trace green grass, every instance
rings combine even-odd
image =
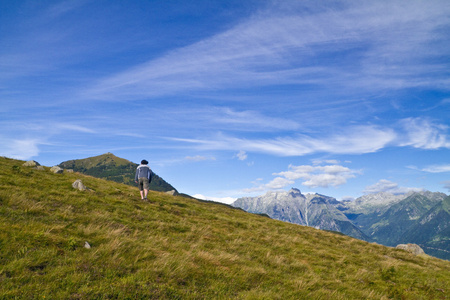
[[[150,203],[140,202],[137,188],[75,173],[55,174],[23,167],[21,161],[0,158],[0,299],[291,299],[446,299],[450,280],[450,262],[426,256],[414,256],[404,251],[369,243],[338,234],[274,220],[222,205],[173,196],[158,192],[149,192]],[[82,179],[83,183],[93,191],[77,191],[70,186],[77,179]],[[83,248],[86,241],[91,245],[91,249]]]

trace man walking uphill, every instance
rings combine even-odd
[[[149,166],[148,165],[148,161],[146,160],[142,160],[141,163],[142,164],[137,167],[135,178],[135,182],[139,184],[140,193],[141,197],[142,200],[147,201],[147,197],[150,183],[152,178],[152,172]]]

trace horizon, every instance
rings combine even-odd
[[[286,190],[268,190],[261,194],[249,198],[263,197],[269,193],[288,193],[294,190],[299,192],[303,195],[318,195],[333,198],[340,202],[345,201],[354,201],[358,199],[366,196],[384,194],[388,194],[394,196],[404,196],[411,195],[415,193],[424,193],[428,192],[435,193],[442,193],[423,189],[422,190],[416,189],[418,190],[410,190],[398,193],[384,191],[380,191],[373,193],[366,193],[362,195],[355,198],[339,199],[336,198],[331,195],[327,195],[314,192],[309,192],[303,193],[299,188],[295,187],[291,187]],[[224,203],[230,205],[240,198],[233,198],[231,203],[231,199],[222,199],[217,200],[204,198],[205,197],[201,197],[197,199]],[[111,155],[115,156],[120,159],[128,160],[126,158],[118,157],[114,153],[108,152],[98,155],[90,157],[80,159],[82,160],[105,155]],[[134,162],[127,160],[130,162],[139,165],[139,162]],[[196,198],[195,195],[188,195]],[[444,192],[446,196],[450,196]],[[243,198],[247,198],[249,197],[240,197]],[[50,165],[45,167],[51,167]],[[40,164],[37,160],[36,162]],[[182,191],[177,191],[182,193]],[[226,202],[225,200],[230,200]],[[65,161],[59,164],[66,162]]]
[[[23,160],[35,160],[44,165],[55,165],[68,160],[86,158],[109,152],[131,161],[147,160],[154,171],[181,192],[199,198],[228,203],[233,199],[262,195],[271,190],[287,191],[294,186],[303,192],[330,195],[339,200],[380,192],[399,193],[421,190],[450,193],[450,53],[450,2],[442,0],[428,2],[390,1],[384,0],[375,2],[250,0],[244,1],[158,1],[147,3],[128,1],[113,3],[103,0],[30,2],[19,0],[0,3],[0,67],[0,155]]]

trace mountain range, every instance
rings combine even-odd
[[[118,157],[109,152],[101,155],[82,159],[70,160],[60,163],[58,166],[64,169],[72,169],[76,172],[79,172],[88,175],[130,185],[135,185],[135,174],[138,164],[132,162],[122,158]],[[177,194],[178,193],[176,189],[162,178],[153,172],[152,179],[150,185],[150,190],[166,192],[173,191]]]
[[[328,230],[337,231],[362,240],[371,240],[357,227],[336,207],[339,202],[334,198],[316,194],[310,194],[304,195],[297,189],[294,188],[287,192],[268,192],[264,195],[259,197],[247,197],[237,199],[232,205],[240,208],[252,213],[266,214],[272,218],[302,225]]]
[[[237,199],[232,205],[253,213],[266,214],[272,218],[325,230],[337,231],[356,238],[389,246],[393,246],[403,243],[415,243],[422,247],[426,253],[444,259],[450,260],[450,197],[442,193],[435,193],[427,191],[409,193],[401,195],[395,195],[387,193],[381,193],[363,196],[353,201],[338,201],[334,198],[317,194],[309,194],[303,195],[298,189],[294,188],[287,192],[269,192],[262,196],[256,197],[246,197]]]

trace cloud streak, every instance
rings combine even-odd
[[[437,56],[447,49],[439,29],[447,23],[447,3],[443,1],[431,5],[421,2],[411,2],[406,5],[382,1],[340,9],[328,9],[306,16],[296,12],[295,8],[290,12],[283,10],[258,13],[248,20],[228,30],[191,45],[168,52],[163,56],[103,79],[86,92],[86,96],[101,98],[125,97],[133,99],[193,91],[263,86],[281,84],[297,84],[344,89],[394,89],[419,86],[448,86],[448,78],[437,75],[446,68],[428,63],[426,59]],[[410,61],[422,61],[418,64],[410,65]],[[434,42],[433,51],[427,46]]]
[[[443,173],[450,172],[450,164],[445,164],[441,165],[435,165],[429,166],[423,169],[422,170],[422,171],[432,173]]]
[[[197,148],[203,150],[233,150],[264,153],[281,156],[302,156],[315,153],[348,154],[360,154],[376,152],[389,146],[394,147],[411,147],[430,150],[433,149],[450,148],[449,137],[446,126],[435,124],[424,119],[408,119],[402,120],[396,125],[396,129],[386,127],[371,125],[366,125],[354,126],[342,129],[341,132],[318,138],[303,134],[298,134],[293,137],[279,137],[272,139],[248,139],[233,137],[222,134],[206,139],[194,139],[172,138],[170,140],[196,145]]]

